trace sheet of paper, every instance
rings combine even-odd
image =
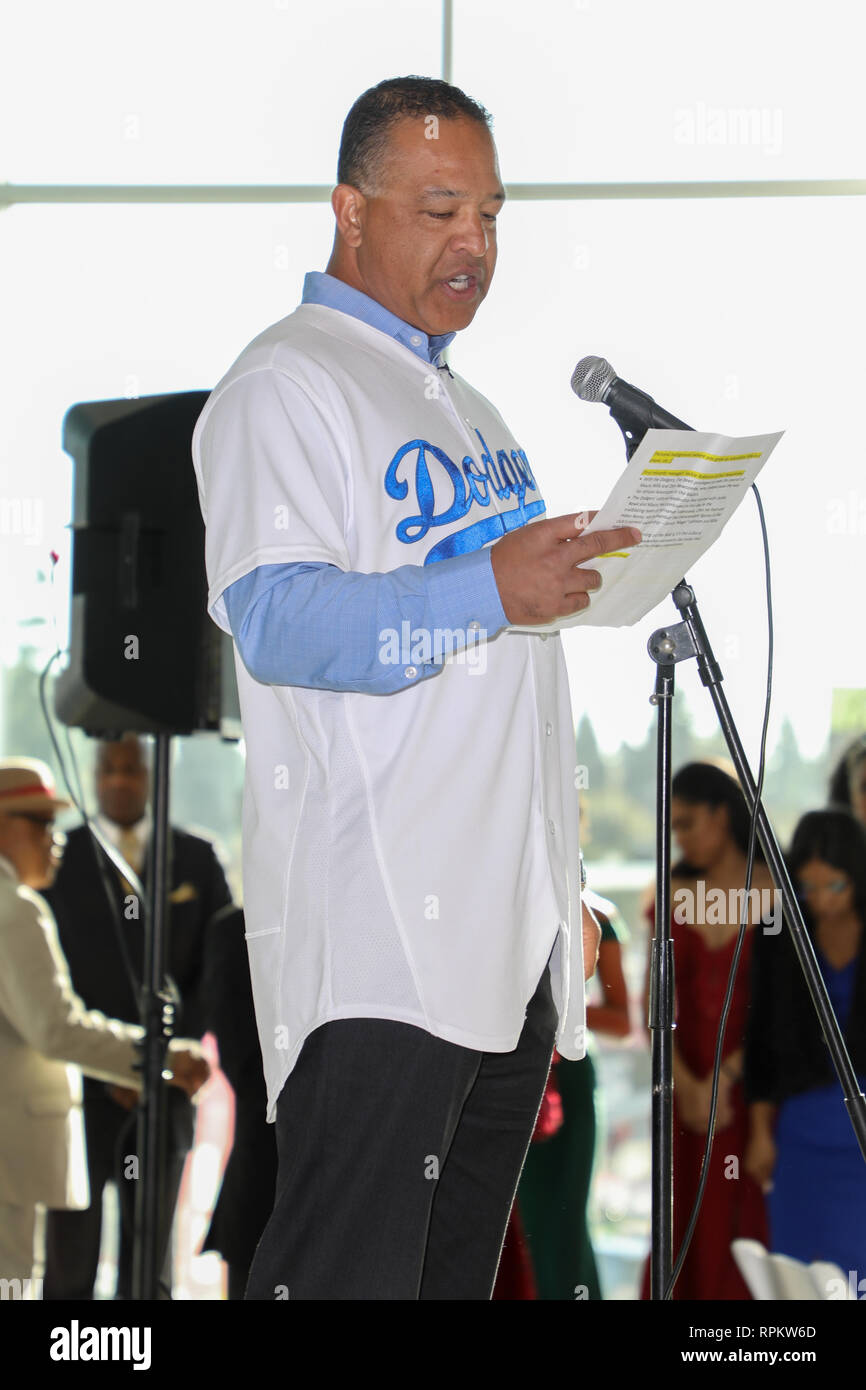
[[[514,631],[553,632],[579,624],[616,627],[633,625],[667,596],[718,537],[784,432],[738,438],[690,431],[649,429],[602,507],[584,533],[631,525],[641,530],[643,541],[632,549],[612,553],[583,562],[583,567],[597,570],[602,576],[602,587],[591,595],[590,608],[547,625],[515,625]]]

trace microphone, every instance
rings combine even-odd
[[[582,359],[575,368],[571,378],[571,387],[580,399],[589,402],[601,402],[608,405],[611,414],[625,434],[627,443],[635,448],[648,428],[688,430],[693,428],[659,406],[651,396],[618,377],[609,363],[604,358],[589,356]]]

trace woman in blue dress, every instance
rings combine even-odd
[[[821,1259],[866,1276],[866,1170],[822,1033],[786,928],[778,935],[759,934],[753,955],[753,987],[746,1048],[746,1082],[750,1103],[750,1138],[744,1167],[767,1191],[771,1250],[808,1263]],[[866,1086],[866,830],[848,811],[833,808],[804,815],[796,829],[787,862],[827,989],[862,1089]]]

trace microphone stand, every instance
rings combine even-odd
[[[663,1300],[671,1274],[673,1234],[673,1104],[674,954],[671,933],[671,735],[676,663],[695,658],[702,683],[708,688],[751,815],[757,817],[757,834],[774,883],[782,897],[786,923],[843,1092],[846,1106],[863,1157],[866,1162],[866,1105],[808,933],[780,847],[761,801],[732,715],[721,687],[723,676],[700,617],[693,589],[682,579],[671,595],[683,621],[655,631],[648,641],[648,653],[657,666],[655,690],[650,700],[657,708],[657,870],[655,923],[650,972],[649,1025],[652,1041],[652,1197],[651,1300]],[[672,428],[672,416],[647,414],[620,403],[610,405],[610,413],[622,430],[629,460],[649,427]],[[677,422],[685,430],[693,427]]]
[[[165,958],[168,917],[168,874],[170,854],[169,797],[170,734],[157,733],[155,737],[153,792],[153,838],[147,878],[148,907],[144,946],[144,964],[140,998],[140,1016],[146,1031],[141,1043],[143,1077],[137,1129],[137,1149],[140,1161],[140,1180],[136,1189],[132,1280],[132,1295],[135,1300],[158,1300],[160,1271],[157,1261],[161,1230],[162,1178],[165,1165],[166,1097],[162,1077],[166,1049],[173,1032],[173,1006],[165,989]]]

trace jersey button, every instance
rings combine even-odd
[[[421,343],[421,337],[416,334],[411,336],[410,341],[413,346],[419,346]]]
[[[476,620],[472,620],[468,625],[469,630],[476,631],[480,630],[480,622]]]
[[[553,727],[551,723],[547,722],[545,727],[545,731],[547,736],[552,736],[553,732]]]
[[[554,819],[550,818],[547,823],[549,831],[551,835],[555,835],[555,824]]]
[[[406,678],[410,679],[414,678],[417,674],[417,668],[413,666],[409,666],[405,669],[404,674]]]

